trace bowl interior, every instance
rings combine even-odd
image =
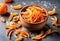
[[[45,21],[35,23],[31,23],[24,20],[22,17],[22,14],[20,15],[24,22],[25,21],[26,23],[33,24],[39,24],[44,22],[47,21],[48,17],[48,15],[47,11],[44,7],[36,5],[27,5],[29,6],[25,6],[25,7],[21,9],[20,13],[23,12],[27,11],[26,10],[26,8],[28,8],[30,6],[36,6],[44,9],[44,13],[47,15],[45,19],[43,20]]]

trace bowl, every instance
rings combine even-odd
[[[26,6],[25,7],[21,9],[20,14],[20,20],[22,25],[29,30],[35,31],[33,30],[39,30],[43,29],[48,19],[48,14],[46,9],[41,6],[35,5],[30,5]],[[21,13],[21,12],[26,10],[27,7],[29,7],[30,6],[37,6],[44,9],[45,12],[47,16],[44,20],[43,22],[33,23],[28,22],[23,19]]]

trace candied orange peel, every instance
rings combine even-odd
[[[0,21],[5,22],[6,22],[5,18],[3,16],[2,18],[1,16]]]
[[[57,25],[57,17],[55,15],[52,19],[51,23],[53,24],[51,25],[56,25],[57,27],[56,23]]]
[[[16,22],[18,23],[10,22],[10,25],[4,26],[4,28],[8,29],[6,33],[9,39],[11,38],[12,33],[15,29],[20,28],[21,24],[21,22],[20,21]]]
[[[15,22],[11,21],[10,24],[11,25],[15,25]]]
[[[6,33],[6,34],[9,40],[10,38],[11,40],[11,36],[14,30],[12,29],[8,29]]]
[[[9,26],[7,32],[6,32],[8,39],[10,39],[13,31],[16,29],[16,26],[12,25],[13,26]]]
[[[22,8],[23,7],[19,4],[17,5],[13,5],[15,6],[11,5],[10,7],[13,9],[18,10]]]
[[[11,27],[8,25],[6,26],[4,26],[4,28],[9,29]]]
[[[20,26],[22,26],[21,22],[19,20],[16,25],[18,29]]]
[[[54,29],[53,30],[49,29],[49,31],[48,29],[42,37],[43,38],[47,37],[46,36],[56,32],[58,31]]]
[[[14,41],[21,41],[23,38],[21,34],[20,33],[19,38],[18,38]]]
[[[54,8],[50,11],[48,11],[48,15],[52,15],[56,13],[56,8]]]
[[[21,41],[24,37],[29,38],[29,35],[26,31],[22,30],[17,30],[13,33],[16,35],[20,34],[19,35],[19,37],[14,41],[19,41],[17,40]]]
[[[14,22],[17,22],[19,20],[19,16],[15,16],[13,19]]]
[[[55,16],[53,17],[51,23],[52,21],[52,25],[56,26],[60,26],[60,24],[57,23],[57,17]]]
[[[49,29],[44,33],[42,30],[40,34],[33,37],[31,38],[34,40],[39,40],[45,38],[46,36],[56,32],[58,31],[54,29],[52,30],[53,29]]]
[[[5,27],[3,28],[10,29],[15,29],[20,27],[21,26],[21,22],[19,20],[15,25],[14,21],[13,24],[11,21],[10,25],[3,26]]]
[[[44,30],[43,32],[42,30],[40,34],[33,37],[31,38],[34,40],[40,40],[42,35],[44,34]]]
[[[31,23],[40,22],[41,20],[41,23],[43,19],[43,22],[46,16],[47,16],[46,13],[42,13],[44,12],[44,9],[36,6],[28,6],[30,7],[26,8],[26,11],[22,11],[21,14],[22,14],[22,18],[26,20],[26,21]]]
[[[17,13],[15,12],[11,12],[9,18],[10,22],[12,20],[14,16],[17,16]]]

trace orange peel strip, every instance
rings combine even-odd
[[[9,29],[11,27],[8,25],[6,26],[4,26],[4,28]]]
[[[6,33],[7,36],[9,36],[9,34],[12,30],[13,29],[8,29]]]
[[[13,9],[18,10],[22,8],[23,7],[19,4],[14,6],[13,5],[9,6]]]
[[[50,29],[46,31],[46,32],[42,37],[42,39],[46,37],[46,36],[56,32],[58,31],[54,29],[52,30]]]
[[[14,16],[17,16],[17,13],[15,12],[11,12],[9,18],[10,22],[12,20]]]
[[[3,16],[2,18],[1,16],[0,21],[5,22],[6,22],[5,18]]]
[[[51,24],[57,26],[57,17],[55,15],[52,19],[51,23],[53,23]]]
[[[17,22],[19,20],[19,16],[15,16],[13,19],[14,22]]]
[[[54,8],[50,11],[47,12],[49,13],[47,14],[52,15],[56,13],[56,8]]]
[[[55,16],[53,17],[51,23],[52,21],[52,25],[56,26],[60,26],[60,24],[57,23],[57,17]]]
[[[26,31],[22,30],[17,30],[13,33],[16,35],[20,34],[19,35],[19,37],[14,41],[19,41],[17,40],[21,41],[23,38],[24,37],[26,36],[26,38],[29,38],[29,35]]]
[[[31,38],[34,40],[40,40],[42,35],[45,33],[43,32],[42,30],[40,34],[33,37]]]
[[[8,36],[8,39],[11,39],[11,36],[14,30],[11,30]]]

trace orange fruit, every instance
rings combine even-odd
[[[1,4],[0,2],[0,15],[3,15],[7,13],[8,9],[7,10],[7,5],[5,4]]]
[[[12,0],[5,0],[3,1],[7,3],[12,2]]]

